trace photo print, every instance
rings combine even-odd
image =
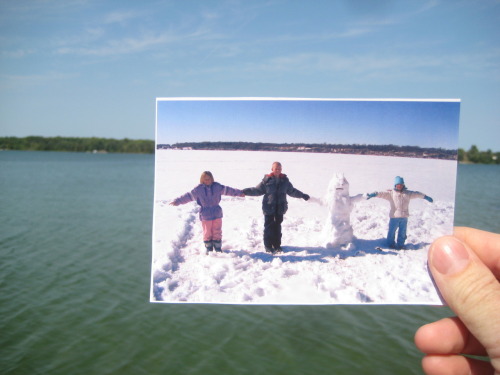
[[[427,253],[432,242],[439,237],[453,233],[460,100],[228,98],[157,98],[156,103],[156,141],[152,262],[150,300],[161,303],[301,304],[443,304],[427,270]]]

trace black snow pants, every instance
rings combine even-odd
[[[283,221],[284,215],[274,214],[272,215],[265,215],[264,232],[264,246],[267,247],[276,249],[281,246],[281,239],[282,235],[281,228],[281,224]]]

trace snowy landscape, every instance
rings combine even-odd
[[[444,160],[332,154],[279,152],[156,150],[151,302],[258,304],[442,304],[427,270],[427,252],[432,241],[440,236],[452,233],[453,224],[456,174],[456,162]],[[288,197],[289,207],[283,223],[283,253],[272,255],[265,252],[262,238],[264,221],[261,205],[262,197],[223,197],[221,203],[224,215],[223,224],[222,253],[205,253],[197,202],[175,207],[168,205],[173,199],[191,190],[198,184],[201,173],[206,170],[212,171],[216,182],[238,189],[256,186],[270,170],[273,161],[280,161],[293,186],[312,197],[309,201]],[[434,204],[418,198],[411,201],[406,251],[388,249],[385,241],[389,219],[389,203],[382,199],[361,199],[353,202],[350,217],[354,238],[351,246],[327,246],[331,232],[327,229],[331,216],[327,194],[329,183],[341,172],[349,183],[349,196],[391,189],[395,176],[403,176],[408,189],[419,191],[433,198]]]

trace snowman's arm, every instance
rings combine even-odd
[[[357,194],[359,195],[352,196],[350,197],[351,203],[356,203],[362,200],[366,200],[367,198],[367,194]]]
[[[311,202],[316,203],[320,205],[324,205],[326,203],[323,201],[324,200],[319,198],[313,197],[311,196],[309,200],[309,202]]]

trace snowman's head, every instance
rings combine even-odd
[[[335,173],[330,181],[330,182],[328,190],[330,195],[337,196],[335,197],[349,196],[349,184],[343,173]]]

